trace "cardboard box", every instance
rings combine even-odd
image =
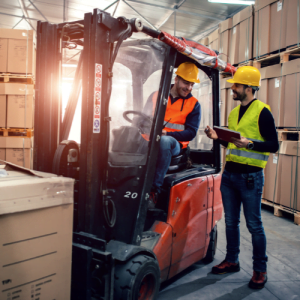
[[[34,107],[33,102],[33,95],[8,95],[7,100],[7,127],[10,128],[33,128]]]
[[[7,114],[6,125],[2,127],[15,128],[33,128],[34,106],[33,95],[34,91],[33,89],[33,85],[26,84],[12,83],[0,83],[0,95],[7,95]]]
[[[253,17],[251,17],[239,23],[240,28],[239,39],[239,63],[247,61],[252,59],[253,57],[252,45],[253,39]]]
[[[207,37],[203,38],[198,42],[201,44],[205,46],[208,46],[209,44],[209,38]]]
[[[6,96],[0,94],[0,128],[5,128],[6,126]]]
[[[221,33],[220,34],[219,45],[220,49],[219,47],[220,58],[225,61],[228,62],[229,62],[230,53],[229,51],[231,40],[231,29],[225,31]]]
[[[259,57],[269,53],[270,51],[270,34],[271,26],[270,22],[271,18],[271,4],[277,1],[275,0],[257,0],[255,3],[254,23],[254,27],[253,56],[258,59]]]
[[[285,76],[277,78],[272,78],[268,80],[268,104],[270,107],[274,118],[275,124],[278,127],[282,127],[284,123],[283,119],[285,107],[284,101],[285,87]]]
[[[278,1],[276,2],[271,4],[270,7],[270,52],[273,52],[283,48],[285,48],[286,43],[285,32],[286,34],[287,12],[286,10],[287,6],[284,1]]]
[[[260,89],[257,93],[257,99],[269,105],[269,79],[274,78],[280,78],[282,71],[281,64],[271,66],[260,69],[261,77],[261,85]],[[277,81],[275,80],[273,85],[270,84],[270,88],[275,90],[275,95],[277,91],[278,93],[277,85],[278,87],[278,79]],[[272,91],[271,94],[274,95],[274,91]],[[273,112],[272,108],[271,109]]]
[[[285,47],[288,47],[296,45],[300,42],[300,37],[297,29],[299,25],[298,26],[299,17],[300,19],[299,13],[300,15],[298,8],[298,0],[285,0],[285,1],[287,16],[286,30],[285,37]]]
[[[229,63],[233,65],[238,64],[239,60],[239,40],[240,30],[240,26],[237,25],[232,28],[231,33],[230,43],[229,52]]]
[[[228,126],[228,118],[231,111],[240,104],[240,101],[233,100],[233,94],[231,89],[227,89],[227,97],[226,114],[226,123],[225,121],[226,125],[224,126]]]
[[[226,109],[227,97],[227,93],[226,89],[222,89],[220,93],[220,104],[219,108],[220,110],[220,126],[225,126],[226,122]]]
[[[27,168],[32,168],[33,158],[33,140],[32,138],[10,137],[0,137],[0,147],[1,149],[5,149],[5,160],[16,165]]]
[[[238,55],[237,60],[232,64],[240,63],[244,62],[253,58],[252,46],[253,36],[253,5],[247,7],[243,10],[233,16],[233,32],[235,29],[239,36],[232,36],[232,46],[229,51],[234,51],[233,56]],[[237,50],[238,54],[234,52]],[[237,58],[231,57],[235,60]]]
[[[8,40],[6,39],[0,38],[0,72],[6,72],[7,70],[7,64],[8,46]]]
[[[295,209],[300,211],[300,182],[299,178],[300,174],[299,169],[300,171],[300,159],[298,156],[284,155],[280,155],[280,166],[281,170],[280,175],[280,185],[279,189],[280,193],[280,204],[287,207]],[[298,176],[298,180],[295,179],[297,179]],[[296,176],[297,173],[297,177]]]
[[[265,169],[265,178],[264,193],[263,198],[269,201],[279,204],[279,183],[278,185],[280,173],[279,164],[278,157],[279,159],[279,154],[270,153],[269,157],[268,162]]]
[[[282,141],[281,144],[279,152],[281,154],[293,156],[300,156],[300,142],[298,141],[289,141],[285,140],[287,141]]]
[[[20,73],[31,73],[29,74],[35,73],[35,55],[33,37],[33,30],[2,29],[0,31],[0,38],[7,41],[7,59],[1,62],[2,68],[5,64],[5,69],[1,72]]]
[[[208,38],[209,40],[209,47],[213,50],[217,50],[218,52],[219,48],[219,29],[217,29],[212,33],[210,34]]]
[[[229,18],[219,24],[219,32],[221,33],[226,31],[232,28],[233,20],[233,18]]]
[[[296,127],[300,125],[299,106],[300,102],[299,101],[299,91],[300,85],[299,87],[300,73],[300,59],[296,59],[283,64],[282,71],[285,79],[284,84],[284,101],[283,122],[282,126],[287,127]]]
[[[70,299],[72,244],[73,207],[73,191],[74,179],[59,177],[53,174],[38,172],[29,172],[25,169],[19,169],[15,166],[3,165],[8,175],[0,178],[0,225],[2,229],[0,237],[0,282],[2,282],[2,290],[0,299],[13,299],[13,297],[24,300],[39,299],[50,299],[63,300]]]

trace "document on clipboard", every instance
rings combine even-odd
[[[216,132],[218,136],[219,139],[228,142],[232,142],[231,138],[233,137],[234,138],[241,139],[241,137],[240,132],[235,131],[227,129],[227,128],[220,127],[218,126],[214,126],[213,128]]]

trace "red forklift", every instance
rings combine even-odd
[[[115,18],[96,8],[93,13],[85,14],[84,20],[59,24],[51,24],[47,22],[38,22],[37,37],[37,56],[35,122],[34,169],[75,178],[71,300],[156,299],[161,283],[171,278],[201,259],[213,260],[217,246],[217,223],[222,217],[222,205],[220,189],[220,145],[212,141],[201,143],[203,129],[191,143],[188,151],[172,158],[156,207],[148,210],[148,203],[159,147],[160,138],[164,124],[164,117],[174,71],[183,62],[190,61],[196,64],[206,81],[210,96],[202,104],[202,118],[211,126],[219,126],[219,71],[234,72],[235,68],[220,60],[217,53],[200,44],[145,27],[139,19]],[[68,103],[62,119],[60,83],[62,78],[61,68],[64,51],[78,49],[79,58]],[[68,139],[79,97],[81,100],[81,139],[80,144]],[[143,111],[148,97],[158,90],[157,103],[152,116]],[[138,33],[145,39],[127,39]],[[145,133],[150,139],[144,138]]]

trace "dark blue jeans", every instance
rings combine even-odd
[[[158,191],[156,192],[160,192],[160,187],[162,186],[163,182],[171,161],[172,156],[180,155],[179,154],[181,149],[180,146],[179,142],[174,138],[170,136],[162,136],[160,142],[160,146],[156,167],[155,176],[153,184],[153,187]]]
[[[266,254],[266,238],[261,218],[261,199],[264,183],[264,175],[263,170],[255,173],[244,174],[236,173],[232,173],[225,170],[222,176],[221,188],[222,198],[224,207],[226,230],[227,248],[227,252],[225,260],[232,263],[236,263],[239,261],[240,243],[240,232],[239,228],[240,224],[240,220],[241,204],[243,204],[243,209],[247,227],[252,236],[253,254],[253,270],[260,272],[265,272],[267,267],[266,264],[268,258]],[[251,175],[254,179],[254,189],[249,189],[247,186],[247,177]]]

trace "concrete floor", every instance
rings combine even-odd
[[[244,216],[241,217],[241,248],[240,259],[241,271],[237,273],[218,275],[211,274],[211,268],[222,261],[225,257],[226,249],[225,225],[223,217],[218,226],[218,247],[214,262],[206,264],[200,261],[161,286],[158,300],[172,300],[176,299],[185,300],[207,299],[224,300],[257,299],[270,300],[274,299],[291,300],[300,300],[300,227],[294,224],[292,219],[284,218],[279,218],[273,215],[273,208],[263,207],[262,212],[263,223],[267,237],[267,254],[269,258],[268,265],[268,281],[263,290],[253,290],[248,287],[248,283],[252,275],[252,249],[251,236],[246,227]]]

